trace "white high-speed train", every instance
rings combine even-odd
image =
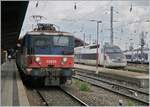
[[[99,46],[98,44],[98,49],[99,57],[98,64],[106,67],[125,67],[127,64],[126,58],[122,51],[121,50],[118,46],[114,46],[106,45],[99,47]],[[92,65],[96,65],[96,56],[97,56],[96,52],[97,46],[96,44],[92,44],[92,45],[77,47],[74,49],[75,54],[74,61],[76,63],[78,63]]]

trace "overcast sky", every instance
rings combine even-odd
[[[38,2],[38,6],[36,8],[36,1],[30,1],[28,7],[25,19],[20,36],[24,35],[26,32],[32,30],[32,24],[36,23],[35,22],[31,17],[33,15],[40,15],[45,17],[45,19],[41,22],[46,22],[54,24],[60,27],[60,30],[70,32],[74,34],[77,38],[83,39],[83,33],[85,33],[86,38],[86,42],[90,43],[89,42],[90,34],[91,36],[91,42],[92,42],[97,39],[96,38],[96,22],[92,22],[87,20],[101,20],[102,22],[100,25],[99,23],[100,29],[99,28],[100,33],[100,38],[99,40],[101,43],[110,42],[110,7],[113,6],[114,8],[114,12],[113,16],[114,20],[113,24],[114,30],[114,44],[119,45],[121,49],[126,50],[129,46],[132,41],[134,45],[134,48],[137,48],[139,43],[139,35],[142,31],[147,32],[148,32],[146,36],[146,41],[150,48],[150,36],[150,22],[145,22],[150,19],[150,1],[148,0],[130,0],[132,1],[125,0],[113,1],[107,0],[105,0],[101,1],[40,1]],[[75,2],[76,4],[76,11],[74,8]]]

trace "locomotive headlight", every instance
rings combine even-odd
[[[63,62],[67,62],[67,58],[65,56],[63,59]]]
[[[62,60],[61,64],[63,65],[67,62],[67,58],[65,56]]]
[[[40,62],[40,57],[36,57],[35,60],[36,62]]]

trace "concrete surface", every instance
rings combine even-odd
[[[127,71],[121,70],[110,69],[108,68],[98,67],[98,74],[104,77],[112,78],[113,79],[122,80],[128,82],[134,83],[138,85],[139,85],[139,86],[144,88],[145,87],[149,87],[149,75],[144,73],[139,73]],[[86,70],[87,70],[91,71],[96,72],[96,68],[95,66],[91,66],[79,64],[75,64],[74,67],[75,68]]]
[[[29,104],[26,94],[22,81],[20,78],[16,65],[14,60],[10,61],[9,63],[9,61],[2,64],[1,67],[1,106],[29,106]]]

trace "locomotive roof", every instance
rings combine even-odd
[[[52,32],[48,31],[29,31],[31,32],[27,32],[26,35],[35,35],[35,36],[43,34],[44,35],[50,35],[48,36],[55,35],[59,35],[68,36],[72,36],[74,35],[68,32],[56,31],[50,31]]]

